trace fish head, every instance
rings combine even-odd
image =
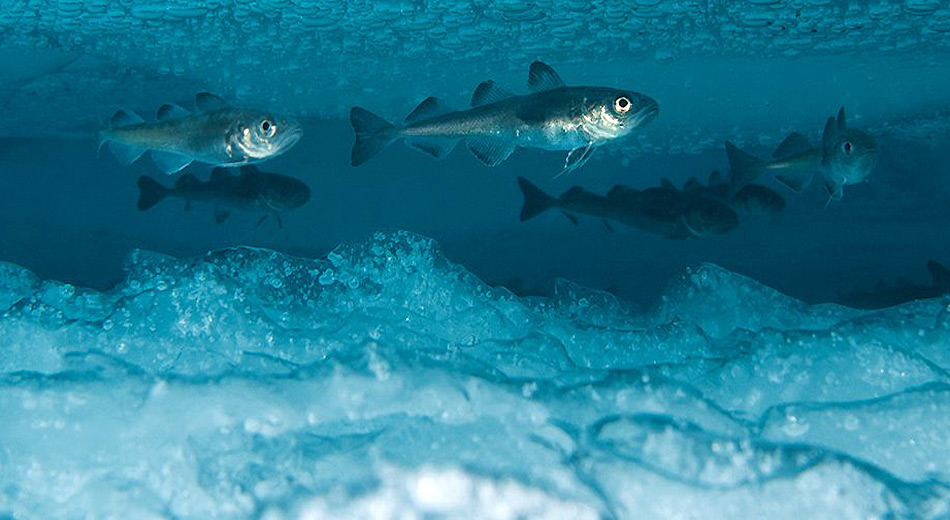
[[[592,141],[599,141],[617,138],[628,134],[632,131],[653,121],[658,114],[659,109],[658,104],[655,100],[647,96],[636,92],[616,89],[598,88],[587,91],[581,107],[581,125]]]
[[[726,233],[737,227],[739,223],[739,216],[732,208],[725,204],[714,200],[703,199],[694,202],[683,212],[682,222],[694,236],[699,237]]]
[[[263,111],[251,110],[239,110],[237,115],[234,127],[236,131],[232,132],[230,137],[232,145],[241,151],[248,163],[259,162],[279,155],[287,151],[297,143],[302,135],[302,128],[300,124],[292,119]]]
[[[296,179],[288,177],[275,177],[267,179],[261,189],[260,196],[261,202],[268,208],[276,212],[281,212],[291,210],[299,207],[305,204],[310,198],[310,189],[306,184]]]
[[[833,179],[844,185],[854,184],[864,181],[870,174],[876,165],[877,157],[876,139],[870,134],[860,130],[848,129],[840,133],[834,148],[828,151],[830,153],[829,162]]]

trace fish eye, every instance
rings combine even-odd
[[[630,110],[631,106],[630,100],[625,96],[620,96],[615,99],[614,104],[614,108],[616,112],[623,114]]]
[[[267,119],[264,119],[260,122],[259,127],[260,133],[268,137],[272,137],[276,132],[276,125]]]
[[[843,153],[847,156],[851,155],[853,150],[853,146],[851,142],[849,141],[845,141],[842,145],[842,149]]]

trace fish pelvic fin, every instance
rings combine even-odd
[[[518,177],[518,184],[524,198],[524,201],[520,215],[520,221],[524,222],[529,220],[546,211],[551,208],[556,206],[558,200],[545,193],[539,188],[523,177]]]
[[[758,177],[764,168],[765,162],[756,157],[741,150],[732,143],[726,140],[725,147],[730,167],[730,183],[735,190],[754,180]]]
[[[153,207],[166,197],[170,191],[152,178],[144,176],[138,178],[139,199],[138,197],[137,207],[139,211],[145,211]]]
[[[350,115],[350,121],[355,133],[355,141],[351,154],[351,166],[359,166],[378,154],[400,136],[396,126],[367,110],[360,107],[352,107]]]

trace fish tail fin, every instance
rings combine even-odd
[[[352,107],[350,115],[350,121],[356,135],[356,139],[351,152],[351,166],[359,166],[379,153],[399,137],[396,126],[367,110],[360,107]]]
[[[518,177],[518,183],[524,197],[524,201],[520,216],[520,221],[524,222],[531,219],[556,205],[557,200],[545,193],[536,186],[523,177]]]
[[[725,146],[728,159],[730,166],[730,183],[734,188],[738,188],[756,179],[763,169],[765,162],[756,157],[741,150],[732,143],[726,140]]]
[[[145,211],[151,208],[165,198],[169,190],[153,179],[142,175],[138,180],[139,195],[137,207],[140,211]]]

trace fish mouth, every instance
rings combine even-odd
[[[650,123],[658,116],[659,110],[658,102],[650,100],[644,107],[639,110],[633,118],[633,127],[639,127]]]

